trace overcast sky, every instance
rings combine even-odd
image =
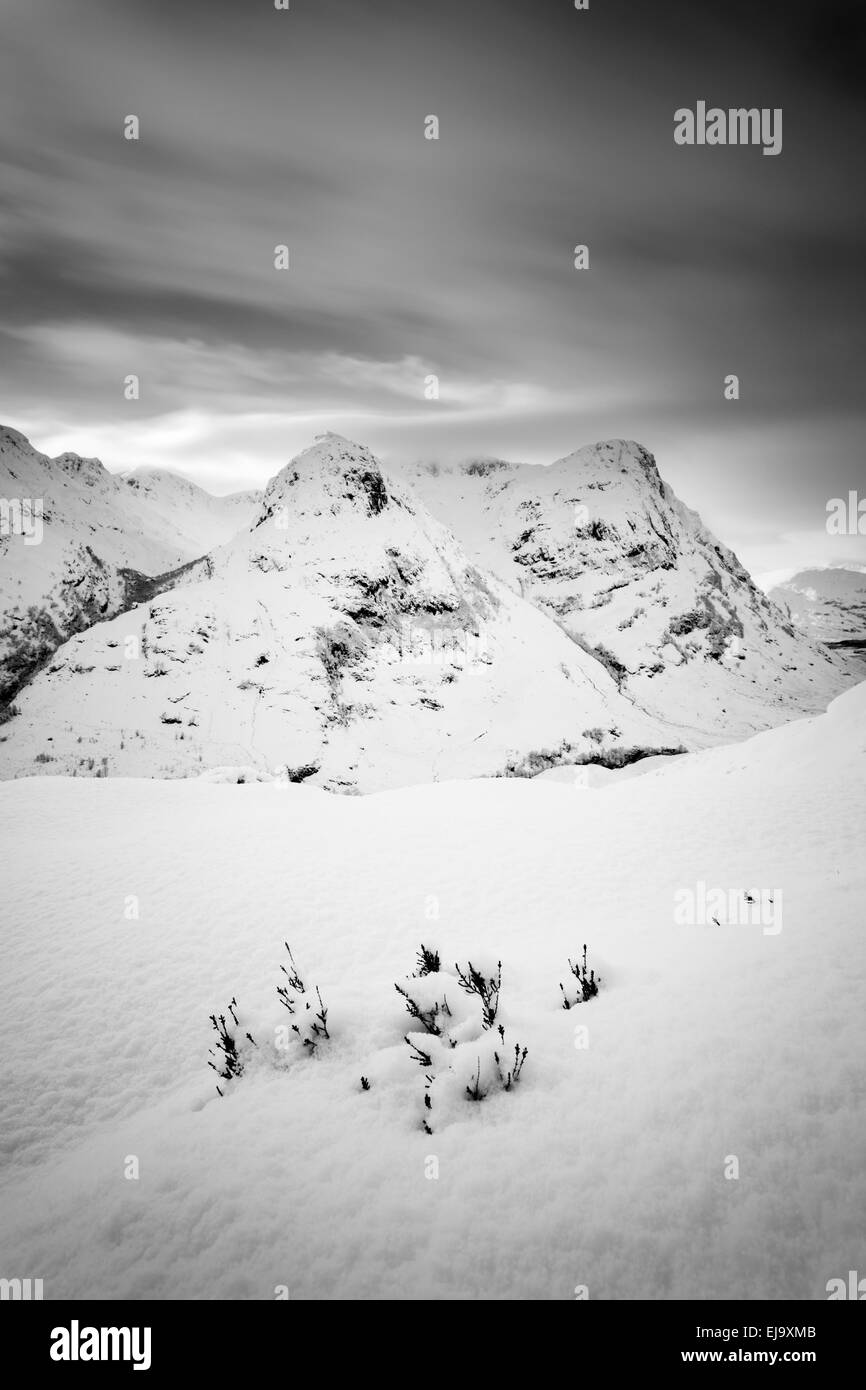
[[[865,490],[864,437],[866,42],[854,2],[595,0],[581,13],[570,0],[296,0],[282,13],[266,0],[2,0],[0,15],[0,420],[25,431],[43,451],[95,453],[113,470],[151,463],[176,468],[218,492],[262,482],[323,429],[338,429],[388,459],[489,455],[545,463],[599,437],[635,437],[654,452],[663,475],[754,571],[866,558],[866,538],[828,538],[824,524],[827,498]],[[783,152],[774,158],[753,147],[679,147],[673,142],[674,110],[696,104],[783,108]],[[741,400],[724,401],[726,374],[740,376]],[[274,270],[275,244],[290,246],[290,270]],[[126,374],[140,376],[141,400],[124,400]],[[575,244],[589,245],[590,269],[573,269]],[[122,138],[127,114],[140,117],[140,141]],[[424,399],[425,377],[439,376],[441,399]],[[424,140],[424,119],[439,117],[440,140]]]

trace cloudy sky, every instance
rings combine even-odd
[[[866,558],[866,538],[828,538],[824,525],[827,499],[866,488],[864,461],[864,183],[866,25],[851,2],[596,0],[582,13],[568,0],[295,0],[287,13],[262,0],[1,0],[0,34],[0,420],[26,432],[40,449],[98,454],[111,469],[155,463],[176,468],[218,492],[262,482],[321,430],[337,429],[389,459],[491,455],[543,463],[601,437],[635,437],[655,452],[662,473],[754,571]],[[783,108],[783,153],[768,158],[757,148],[675,146],[673,111],[696,104]],[[740,376],[741,400],[724,401],[726,374]],[[290,246],[290,270],[274,270],[274,246]],[[573,247],[588,244],[590,269],[574,270]],[[141,400],[124,400],[123,380],[139,375]],[[122,138],[126,115],[140,117],[140,140]],[[425,116],[439,117],[440,140],[424,140]],[[425,400],[425,377],[439,377],[440,400]]]

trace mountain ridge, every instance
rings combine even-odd
[[[157,574],[127,573],[125,602],[84,631],[73,632],[20,694],[21,713],[3,728],[0,768],[6,776],[34,770],[93,771],[94,756],[79,745],[97,747],[102,771],[136,775],[190,775],[228,764],[344,790],[371,790],[452,776],[526,775],[561,764],[620,764],[636,757],[724,741],[821,708],[847,684],[841,664],[792,629],[781,642],[770,625],[785,626],[784,616],[756,588],[737,559],[667,487],[650,452],[629,441],[607,441],[578,450],[545,469],[484,459],[450,472],[383,465],[368,448],[329,431],[290,461],[269,482],[246,524],[205,552]],[[39,742],[51,726],[50,751]]]
[[[67,638],[132,605],[144,579],[167,573],[204,554],[244,524],[257,503],[257,494],[233,494],[219,500],[180,475],[161,469],[157,485],[149,475],[112,473],[98,460],[66,451],[53,459],[35,449],[21,432],[0,426],[0,499],[39,500],[40,544],[26,544],[20,535],[0,533],[0,701],[9,701]]]

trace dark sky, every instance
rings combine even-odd
[[[29,433],[39,448],[97,453],[111,469],[161,462],[221,491],[263,481],[322,429],[339,429],[390,459],[488,454],[543,463],[601,437],[635,437],[655,452],[662,473],[754,570],[866,558],[864,539],[825,536],[826,499],[866,487],[864,443],[866,6],[835,0],[799,4],[777,0],[592,0],[586,13],[564,0],[296,0],[282,13],[268,0],[1,0],[0,34],[0,419]],[[673,142],[674,110],[697,104],[783,108],[783,153],[767,158],[758,147],[679,147]],[[141,401],[123,400],[125,374],[141,376]],[[574,244],[589,244],[590,270],[573,270]],[[290,245],[291,270],[273,269],[275,244]],[[725,374],[740,376],[741,400],[723,400]],[[123,118],[139,115],[141,140],[123,140]],[[438,375],[442,399],[424,400],[424,377]],[[426,115],[440,117],[440,141],[424,140]]]

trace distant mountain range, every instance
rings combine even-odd
[[[454,468],[384,468],[368,450],[333,433],[322,437],[279,472],[264,491],[216,499],[170,472],[111,475],[95,460],[43,457],[14,431],[0,431],[0,498],[44,498],[44,537],[38,546],[15,534],[0,537],[0,664],[8,715],[0,733],[0,774],[212,775],[273,777],[359,791],[464,776],[528,775],[562,764],[621,765],[644,755],[729,741],[804,713],[819,712],[852,678],[843,663],[797,628],[662,481],[651,455],[634,442],[600,442],[544,468],[482,460]]]
[[[866,571],[840,567],[803,570],[769,590],[769,597],[783,609],[789,610],[793,621],[817,639],[828,642],[857,642],[866,646]]]

